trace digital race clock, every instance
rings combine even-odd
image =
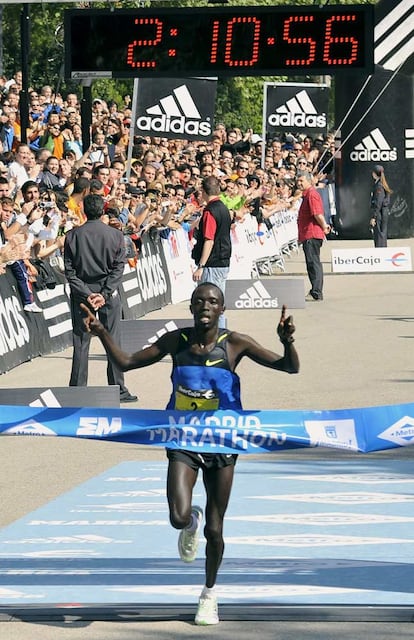
[[[229,7],[178,9],[92,10],[69,10],[65,12],[65,75],[72,78],[101,77],[174,77],[231,75],[235,76],[317,74],[331,74],[340,69],[371,72],[373,68],[373,7],[369,5],[343,5],[322,7],[285,6],[281,7]]]

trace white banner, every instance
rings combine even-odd
[[[254,272],[254,263],[265,260],[276,261],[282,254],[284,248],[293,245],[297,246],[297,212],[292,210],[287,210],[276,213],[269,218],[272,228],[268,229],[264,223],[258,224],[255,216],[247,215],[244,220],[233,226],[231,231],[232,253],[228,280],[249,280]],[[169,231],[168,237],[161,237],[162,245],[171,285],[171,303],[177,303],[189,299],[191,292],[195,285],[192,279],[192,274],[195,268],[194,262],[191,258],[191,244],[185,231],[181,229]]]
[[[337,273],[342,272],[393,272],[412,271],[411,251],[409,247],[397,247],[377,248],[373,247],[371,248],[332,249],[332,271]]]
[[[161,239],[171,285],[171,302],[175,304],[189,299],[195,284],[192,279],[194,264],[191,258],[191,246],[187,232],[180,228],[170,232],[167,238]]]

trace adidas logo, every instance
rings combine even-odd
[[[147,130],[151,130],[160,134],[165,133],[185,134],[189,135],[208,136],[211,134],[211,122],[201,120],[201,115],[186,85],[184,84],[174,89],[172,94],[160,99],[159,104],[153,106],[146,109],[148,116],[142,116],[137,119],[137,125],[138,129]]]
[[[168,332],[175,331],[173,330],[179,329],[174,321],[169,321],[151,337],[147,339],[147,343],[142,347],[144,349],[149,347],[153,344],[163,335]]]
[[[379,128],[376,128],[369,133],[359,144],[355,145],[354,149],[350,154],[350,159],[354,161],[367,161],[371,162],[386,161],[397,161],[397,152],[395,147],[391,148]]]
[[[242,293],[236,301],[234,306],[238,309],[273,309],[278,308],[278,299],[271,296],[260,281],[256,281],[254,285],[248,288],[245,293]]]
[[[320,129],[326,128],[327,124],[327,118],[325,113],[318,114],[316,109],[305,89],[296,94],[293,98],[289,99],[285,104],[277,108],[275,112],[268,117],[268,123],[273,126],[294,127],[304,127]]]
[[[62,406],[50,388],[40,394],[40,397],[29,404],[29,406],[34,407],[41,407],[58,408]]]

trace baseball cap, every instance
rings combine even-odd
[[[378,175],[382,175],[380,174],[384,173],[384,167],[381,165],[375,165],[373,169],[373,171]]]

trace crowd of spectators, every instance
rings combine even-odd
[[[66,230],[85,222],[82,206],[83,199],[87,193],[101,194],[105,200],[105,222],[124,231],[128,260],[133,264],[139,259],[140,241],[144,233],[166,233],[182,227],[192,236],[202,210],[201,181],[212,174],[219,178],[222,190],[221,197],[232,213],[235,224],[243,224],[246,216],[253,215],[261,222],[266,222],[273,213],[298,206],[301,195],[296,186],[296,179],[303,171],[311,171],[322,188],[333,173],[334,140],[331,135],[312,137],[297,132],[276,136],[265,145],[259,135],[217,123],[210,141],[192,141],[162,137],[134,136],[131,162],[127,163],[131,121],[131,97],[126,95],[122,104],[98,98],[93,100],[91,143],[86,149],[83,143],[79,96],[70,92],[64,98],[47,85],[29,92],[29,128],[26,134],[27,143],[22,143],[19,119],[19,96],[21,89],[21,73],[17,72],[12,79],[0,77],[0,268],[16,259],[25,271],[24,279],[29,289],[37,277],[36,261],[48,259],[59,268]],[[33,299],[24,297],[26,311],[37,310]]]

